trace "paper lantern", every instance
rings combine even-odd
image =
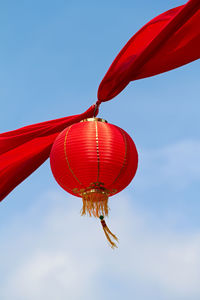
[[[88,214],[100,218],[104,231],[108,234],[106,224],[103,217],[108,215],[108,198],[116,194],[125,188],[131,181],[136,173],[138,162],[138,154],[134,143],[130,136],[125,131],[118,127],[108,123],[105,120],[97,118],[89,118],[68,127],[59,134],[54,143],[51,151],[50,158],[51,168],[54,176],[59,185],[65,190],[71,194],[82,198],[83,202],[82,215]]]

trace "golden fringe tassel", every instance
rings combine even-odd
[[[83,193],[82,195],[83,205],[81,212],[81,214],[82,216],[87,214],[88,212],[89,216],[100,217],[100,215],[104,215],[108,216],[108,210],[109,212],[108,203],[108,196],[106,193],[99,190],[91,190],[91,191]]]
[[[106,222],[105,222],[103,214],[102,216],[101,214],[100,219],[102,226],[103,229],[107,239],[112,249],[117,248],[117,247],[116,243],[111,240],[111,236],[112,237],[118,242],[118,237],[117,239],[116,235],[113,234],[107,226]]]
[[[112,249],[117,248],[117,246],[115,242],[113,242],[111,238],[118,242],[118,238],[113,234],[107,226],[107,225],[104,219],[104,215],[108,216],[109,207],[108,206],[108,195],[105,191],[96,189],[93,189],[86,192],[82,193],[83,206],[81,212],[82,217],[84,215],[89,214],[90,218],[92,216],[100,218],[102,227],[104,231],[106,237]]]

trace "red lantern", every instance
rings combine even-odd
[[[82,198],[83,202],[82,215],[87,213],[96,217],[100,217],[104,231],[108,234],[108,229],[102,216],[108,216],[108,197],[114,195],[124,189],[131,181],[136,173],[138,162],[138,154],[134,143],[130,136],[125,131],[118,127],[108,123],[105,120],[97,118],[90,118],[70,126],[63,130],[56,139],[53,145],[50,156],[51,169],[56,180],[61,187],[68,192],[74,195]],[[112,241],[110,246],[116,246]]]

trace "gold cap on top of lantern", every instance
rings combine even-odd
[[[81,120],[80,122],[96,121],[103,122],[104,123],[108,123],[107,120],[100,118],[92,117],[94,118],[89,118]]]

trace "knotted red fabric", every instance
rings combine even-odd
[[[55,139],[60,132],[68,126],[80,121],[83,119],[92,117],[99,112],[95,109],[95,105],[93,105],[85,112],[81,114],[36,124],[28,126],[12,131],[0,134],[0,201],[4,199],[12,190],[32,173],[49,157],[52,145]]]
[[[200,0],[190,0],[184,5],[170,10],[156,17],[148,23],[131,38],[117,56],[100,84],[98,92],[98,99],[102,102],[110,100],[121,92],[128,84],[131,81],[151,76],[165,72],[181,66],[200,58]]]

